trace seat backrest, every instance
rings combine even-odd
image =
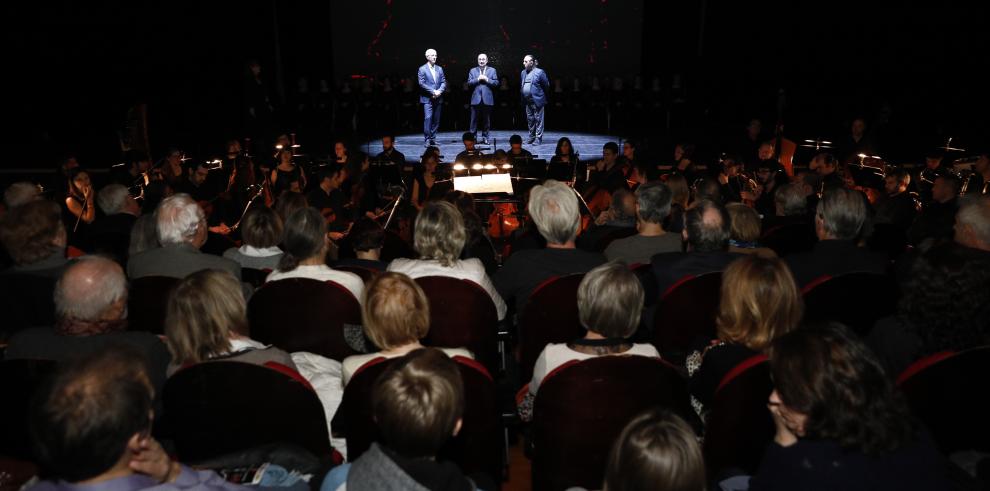
[[[0,391],[3,401],[0,406],[0,455],[20,460],[30,461],[34,459],[28,427],[28,421],[31,401],[35,392],[55,370],[55,362],[47,360],[7,360],[0,362]]]
[[[536,361],[547,344],[568,342],[584,336],[586,330],[580,325],[577,304],[577,291],[584,274],[572,274],[549,279],[537,287],[530,296],[521,314],[519,323],[520,379],[523,383],[528,383],[532,377],[532,372]]]
[[[456,348],[463,347],[468,348],[490,373],[497,373],[498,367],[497,334],[498,324],[497,311],[491,298],[484,289],[473,281],[440,276],[426,276],[415,280],[425,292],[430,304],[430,330],[422,344],[430,346]]]
[[[805,305],[804,322],[819,322],[832,321],[841,322],[860,334],[866,334],[878,320],[895,312],[898,296],[896,283],[889,275],[865,272],[854,272],[835,276],[824,276],[813,281],[802,289]]]
[[[774,251],[778,256],[783,257],[794,253],[811,251],[818,240],[813,227],[810,223],[794,223],[777,226],[769,229],[761,236],[760,243]]]
[[[532,477],[534,490],[562,490],[574,485],[594,489],[601,487],[608,455],[619,433],[631,419],[650,408],[666,407],[690,420],[692,415],[686,384],[675,368],[659,359],[637,356],[603,356],[567,365],[544,379],[535,398],[532,423],[533,443]]]
[[[367,284],[374,276],[378,272],[371,269],[363,267],[357,266],[334,266],[334,269],[353,273],[357,275]]]
[[[961,450],[976,450],[990,453],[990,420],[986,419],[990,411],[990,399],[986,394],[987,381],[990,374],[990,345],[959,352],[951,355],[937,354],[917,362],[906,370],[905,375],[898,381],[898,385],[914,415],[923,422],[942,451],[947,454]]]
[[[703,451],[709,474],[715,476],[721,471],[731,469],[741,470],[748,475],[755,474],[767,445],[773,439],[775,430],[773,421],[767,407],[768,398],[773,389],[766,355],[757,355],[740,363],[723,378],[717,390],[707,418]]]
[[[288,352],[307,351],[339,361],[358,353],[346,343],[343,330],[344,324],[361,325],[361,310],[358,302],[351,292],[339,284],[305,278],[290,278],[266,283],[254,293],[248,305],[248,315],[251,337],[264,343],[272,344]]]
[[[716,333],[715,318],[719,307],[722,272],[712,272],[694,276],[686,276],[662,293],[658,302],[654,318],[653,343],[662,355],[673,363],[678,363],[683,360],[690,345],[696,338],[713,339]]]
[[[168,303],[169,294],[172,289],[181,279],[162,276],[147,276],[131,280],[128,298],[128,322],[129,330],[150,332],[154,334],[162,334],[164,330],[164,321]]]
[[[640,282],[644,290],[644,306],[652,306],[656,304],[660,293],[656,276],[653,272],[651,264],[647,263],[645,264],[638,264],[630,265],[631,270]]]
[[[4,313],[3,325],[0,329],[0,341],[20,330],[30,327],[54,325],[54,303],[53,299],[54,289],[57,278],[53,277],[23,274],[1,274],[0,279],[0,312]]]
[[[259,288],[264,284],[267,277],[272,271],[268,269],[259,269],[242,267],[241,272],[241,279],[255,288]]]
[[[466,473],[484,472],[496,480],[500,477],[500,470],[503,464],[503,443],[494,382],[488,371],[479,362],[461,357],[454,357],[461,372],[465,393],[465,408],[462,428],[459,434],[448,442],[439,453],[440,458],[454,462]],[[380,440],[377,426],[372,418],[372,395],[375,382],[395,359],[378,358],[361,367],[352,377],[344,390],[342,401],[332,421],[333,431],[347,437],[348,458],[351,462],[369,448],[371,443]]]
[[[174,440],[179,459],[184,462],[195,463],[245,449],[276,443],[290,443],[300,446],[320,458],[328,458],[332,453],[324,410],[315,392],[300,378],[295,378],[277,370],[257,365],[231,361],[217,361],[197,364],[179,371],[167,380],[163,390],[163,416],[160,426],[162,434]]]

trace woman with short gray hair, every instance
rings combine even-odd
[[[506,316],[507,307],[487,274],[483,263],[478,258],[460,259],[467,237],[463,217],[455,205],[445,201],[431,201],[426,203],[415,220],[414,231],[414,247],[419,255],[419,259],[395,259],[388,266],[387,271],[404,273],[413,279],[428,276],[444,276],[472,281],[482,287],[491,297],[500,320]]]

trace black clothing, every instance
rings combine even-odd
[[[351,221],[353,217],[349,216],[346,207],[346,201],[343,192],[338,189],[333,189],[327,194],[322,188],[318,187],[308,193],[306,196],[308,206],[320,210],[322,214],[326,210],[331,210],[335,216],[333,221],[328,224],[329,231],[341,231],[345,229],[347,222]]]
[[[799,287],[803,287],[818,278],[825,275],[835,276],[846,273],[857,272],[885,273],[887,268],[887,258],[884,254],[870,251],[856,246],[853,241],[841,240],[819,240],[811,252],[793,254],[784,258],[791,270]]]
[[[126,265],[129,247],[131,230],[138,217],[127,213],[118,213],[98,218],[92,225],[92,253],[110,255],[121,264]]]
[[[379,261],[355,258],[340,258],[333,264],[332,268],[345,267],[358,267],[378,272],[384,272],[387,268],[387,263]]]
[[[706,408],[710,408],[714,400],[715,394],[724,377],[734,368],[744,361],[759,354],[743,345],[736,343],[719,343],[715,345],[698,347],[702,354],[702,360],[700,366],[690,377],[688,381],[688,387],[691,394],[696,399]]]
[[[275,197],[280,195],[282,191],[290,190],[291,181],[298,181],[301,189],[303,185],[302,180],[302,167],[296,164],[291,171],[285,171],[275,166],[276,176],[277,178],[272,186],[272,191]]]
[[[497,291],[507,303],[514,299],[517,313],[521,312],[533,290],[544,281],[552,277],[578,273],[584,273],[606,262],[603,254],[586,252],[578,249],[560,249],[546,248],[542,249],[519,250],[513,253],[492,279]]]
[[[902,192],[892,196],[887,196],[877,203],[874,219],[874,223],[881,224],[890,224],[902,230],[907,230],[913,223],[918,213],[918,204],[914,197],[908,192]]]
[[[744,255],[723,251],[715,251],[711,252],[673,252],[654,255],[651,260],[652,269],[657,279],[658,292],[662,295],[677,282],[686,276],[723,271],[732,261]]]
[[[926,206],[920,215],[918,215],[913,224],[908,230],[908,238],[910,243],[916,245],[925,239],[949,239],[953,237],[954,233],[955,216],[959,206],[958,199],[954,198],[946,203],[933,202]]]

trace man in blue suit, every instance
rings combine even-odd
[[[425,53],[427,63],[418,68],[418,81],[420,89],[420,101],[424,109],[424,146],[436,145],[435,136],[440,123],[442,96],[446,88],[445,78],[442,68],[436,65],[437,53],[435,49],[428,49]]]
[[[471,107],[470,132],[477,134],[480,125],[482,132],[481,143],[488,144],[488,139],[490,127],[490,118],[491,110],[494,104],[493,89],[497,88],[499,83],[496,70],[487,66],[487,54],[478,54],[478,66],[469,70],[468,85],[472,88]]]
[[[521,91],[523,103],[525,107],[529,132],[528,145],[535,142],[542,143],[542,137],[544,129],[544,109],[547,103],[546,94],[549,90],[550,86],[548,78],[545,72],[537,67],[538,61],[531,55],[526,55],[523,59],[524,69],[521,74]]]

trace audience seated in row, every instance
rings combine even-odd
[[[277,268],[267,277],[266,282],[270,282],[290,278],[307,278],[322,281],[330,281],[341,285],[353,294],[361,302],[364,289],[364,283],[359,276],[349,272],[335,270],[327,266],[326,261],[327,252],[330,245],[330,240],[327,235],[327,225],[319,211],[307,206],[292,212],[285,221],[284,234],[282,245],[283,254]]]
[[[200,248],[206,243],[208,233],[205,215],[199,204],[186,194],[176,194],[164,199],[155,212],[158,238],[160,247],[147,250],[132,256],[127,265],[128,277],[134,279],[149,276],[162,276],[176,278],[183,278],[192,273],[205,269],[216,269],[228,271],[239,280],[241,276],[241,266],[234,261],[201,252]]]
[[[351,226],[349,233],[350,244],[355,253],[355,258],[342,258],[335,262],[335,267],[357,267],[377,272],[386,271],[387,263],[381,261],[381,252],[384,245],[385,233],[382,227],[375,221],[365,217],[358,220]]]
[[[763,353],[776,338],[792,330],[800,323],[803,311],[802,299],[791,274],[781,259],[749,255],[732,262],[723,273],[719,308],[716,318],[717,339],[703,341],[704,345],[690,354],[686,360],[692,404],[702,419],[713,401],[716,391],[724,377],[737,365],[749,358]]]
[[[430,319],[429,302],[424,292],[414,280],[401,273],[387,272],[376,276],[368,283],[362,305],[362,320],[365,334],[380,351],[372,353],[348,357],[343,360],[342,380],[345,386],[356,371],[367,363],[377,358],[396,358],[423,347],[419,342],[428,334]],[[473,358],[473,354],[465,349],[445,347],[442,351],[450,356],[459,356]]]
[[[768,405],[776,425],[776,435],[766,452],[757,474],[750,481],[750,490],[866,490],[883,489],[916,490],[950,489],[945,458],[937,451],[930,438],[913,419],[876,357],[851,331],[839,324],[820,327],[802,327],[780,337],[769,348],[770,369],[775,389],[770,395]]]
[[[90,253],[109,255],[122,264],[126,264],[128,254],[131,232],[140,213],[140,206],[130,194],[128,188],[120,184],[110,184],[100,189],[96,197],[96,203],[104,214],[94,222],[90,232],[91,236],[92,249]]]
[[[715,201],[700,200],[685,212],[683,238],[687,248],[687,252],[671,252],[654,255],[651,260],[652,267],[657,280],[658,291],[662,294],[686,276],[721,271],[730,263],[742,255],[728,251],[730,235],[730,217],[724,207]]]
[[[576,273],[583,273],[605,262],[604,255],[575,249],[575,241],[580,225],[580,217],[578,201],[572,189],[561,182],[549,180],[531,189],[527,209],[540,234],[547,242],[546,248],[514,251],[493,279],[496,289],[506,302],[514,301],[517,313],[521,312],[532,292],[543,282],[553,277]]]
[[[635,191],[636,201],[635,206],[637,235],[616,240],[606,248],[604,254],[609,261],[619,260],[629,264],[648,264],[653,255],[669,252],[680,252],[682,248],[682,237],[680,233],[669,232],[664,229],[663,224],[671,211],[671,190],[661,182],[643,184]]]
[[[730,218],[730,230],[729,251],[733,253],[758,255],[762,257],[775,257],[776,253],[767,247],[763,247],[759,242],[762,224],[758,212],[753,208],[742,203],[728,203],[726,209]]]
[[[495,306],[499,320],[505,318],[507,306],[486,273],[484,264],[477,258],[459,259],[467,238],[467,234],[461,212],[452,204],[445,201],[428,201],[419,212],[416,218],[414,228],[414,247],[420,259],[394,259],[388,266],[387,271],[402,273],[414,279],[429,276],[441,276],[469,280],[481,286],[490,296]]]
[[[60,276],[67,263],[66,255],[67,237],[61,218],[61,212],[57,204],[42,200],[34,200],[10,210],[4,215],[0,224],[0,241],[14,263],[3,273],[26,274],[54,278]]]
[[[248,268],[260,270],[273,270],[277,268],[283,254],[282,250],[277,246],[282,242],[283,234],[283,222],[273,209],[266,207],[255,207],[247,212],[243,218],[240,228],[241,232],[242,246],[235,248],[231,248],[224,252],[223,256],[236,262],[243,268]]]

